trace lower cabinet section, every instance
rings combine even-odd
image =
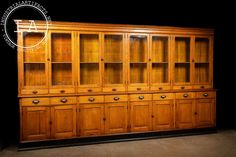
[[[214,127],[215,125],[215,114],[216,110],[215,103],[215,92],[210,91],[202,92],[182,92],[170,93],[136,94],[108,95],[96,95],[72,97],[52,97],[20,98],[21,119],[21,141],[33,141],[53,139],[63,139],[77,137],[106,135],[133,132],[163,131],[166,130],[179,130],[184,129]]]

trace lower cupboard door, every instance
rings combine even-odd
[[[125,102],[123,103],[111,103],[105,104],[105,119],[106,117],[105,126],[105,133],[107,134],[122,133],[127,132],[127,103]]]
[[[85,136],[100,135],[104,133],[104,104],[80,104],[79,107],[79,135],[81,136]]]
[[[51,112],[52,126],[51,130],[52,132],[52,137],[59,139],[63,138],[67,138],[76,136],[76,105],[63,105],[61,106],[55,106],[51,108]]]
[[[42,140],[50,138],[50,107],[22,107],[22,112],[21,127],[21,138],[23,141],[32,140]]]

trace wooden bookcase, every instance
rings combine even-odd
[[[213,87],[213,44],[214,32],[210,29],[146,26],[80,23],[66,22],[52,22],[47,31],[43,21],[35,21],[39,32],[28,32],[25,28],[29,23],[23,20],[17,28],[23,30],[23,33],[18,33],[18,44],[25,47],[29,47],[43,40],[43,42],[35,48],[18,48],[18,87],[20,110],[20,142],[28,142],[41,140],[62,139],[89,136],[95,136],[126,133],[172,130],[215,127],[216,93]]]

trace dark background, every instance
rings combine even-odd
[[[120,1],[110,1],[106,3],[89,1],[87,3],[84,1],[79,1],[76,3],[66,1],[50,3],[47,1],[42,2],[35,1],[44,6],[52,20],[53,21],[69,21],[82,22],[105,23],[148,25],[191,27],[211,28],[215,29],[214,62],[214,88],[218,89],[217,96],[217,128],[222,129],[236,129],[236,101],[233,101],[234,96],[236,96],[236,86],[235,67],[236,62],[234,57],[236,52],[235,47],[236,42],[235,37],[235,9],[232,4],[226,3],[220,3],[203,1],[175,2],[168,1],[164,3],[160,1],[151,2],[145,1],[136,1],[130,4]],[[17,94],[17,50],[9,47],[3,39],[1,34],[0,40],[1,64],[1,69],[0,78],[3,78],[1,82],[2,90],[2,96],[0,106],[0,148],[2,144],[6,146],[18,142],[19,134],[19,118]],[[14,18],[35,19],[34,12],[30,13],[22,10],[22,14],[16,14]],[[5,3],[6,4],[1,3],[0,16],[2,16],[5,10],[16,1],[11,0]],[[15,30],[15,26],[11,26],[9,29]]]

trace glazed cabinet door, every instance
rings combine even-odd
[[[171,86],[170,85],[170,38],[169,36],[151,35],[150,38],[151,38],[150,42],[151,44],[149,60],[150,62],[150,82],[151,90],[170,90]]]
[[[68,138],[76,136],[76,105],[60,105],[62,106],[57,106],[51,107],[51,115],[52,123],[51,134],[53,138],[61,139],[64,138]]]
[[[128,84],[128,90],[131,91],[142,91],[149,90],[149,77],[148,72],[149,70],[148,61],[149,53],[148,55],[149,47],[149,36],[145,34],[129,34],[128,37]]]
[[[62,94],[75,93],[74,71],[74,50],[73,46],[74,38],[74,34],[71,32],[50,32],[49,35],[49,48],[50,54],[49,52],[50,58],[49,57],[50,67],[50,87],[49,92],[53,94]]]
[[[105,119],[106,117],[105,126],[105,133],[107,134],[122,133],[127,132],[127,102],[119,102],[117,103],[109,103],[105,104]]]
[[[187,100],[176,100],[176,127],[179,128],[183,129],[188,128],[193,128],[195,124],[195,117],[194,115],[195,111],[194,100],[190,99],[189,100],[185,99]]]
[[[90,103],[92,104],[80,104],[79,107],[79,132],[80,136],[87,136],[96,135],[100,135],[104,133],[104,123],[106,119],[105,120],[104,113],[104,104],[94,103]]]
[[[154,101],[153,103],[153,107],[152,111],[153,111],[152,115],[153,123],[153,130],[166,130],[170,129],[174,127],[174,107],[173,100],[165,100],[161,101]]]
[[[196,123],[197,127],[208,127],[215,126],[215,99],[198,99],[196,103]]]
[[[125,91],[126,89],[126,78],[125,59],[125,54],[126,56],[125,49],[125,35],[123,34],[115,33],[117,34],[111,33],[105,33],[102,35],[103,45],[103,54],[102,58],[103,68],[103,90],[104,92],[108,92]]]
[[[193,58],[194,64],[194,88],[198,89],[211,88],[212,88],[213,70],[212,71],[213,67],[213,38],[211,37],[200,37],[196,36],[194,41],[194,60]]]
[[[25,47],[24,49],[20,47],[19,48],[18,58],[19,80],[19,93],[23,95],[30,95],[47,94],[48,92],[48,77],[47,50],[47,42],[45,42],[45,38],[46,32],[42,32],[38,31],[40,32],[33,32],[35,33],[29,32],[23,32],[22,34],[18,34],[18,40],[19,44]]]
[[[130,102],[131,110],[130,116],[131,124],[131,132],[138,132],[147,131],[151,130],[151,115],[152,107],[151,102],[147,101],[138,101],[136,102]]]
[[[101,33],[95,32],[80,32],[76,35],[78,35],[78,39],[77,44],[79,52],[78,56],[78,62],[79,60],[78,66],[79,76],[78,74],[79,82],[79,86],[78,91],[81,92],[100,92],[102,89],[102,79],[101,77],[102,73],[102,69],[101,62],[102,64],[101,51]]]
[[[21,137],[22,141],[27,141],[40,140],[49,139],[50,137],[50,107],[45,107],[41,106],[39,107],[22,107],[21,129]]]

